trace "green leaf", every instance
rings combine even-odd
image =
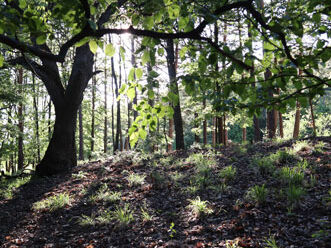
[[[77,47],[83,46],[85,44],[89,41],[89,38],[87,37],[85,38],[84,38],[77,42],[75,45]]]
[[[116,51],[112,43],[108,44],[107,43],[105,50],[105,54],[110,57],[114,56],[114,55]]]
[[[137,68],[135,71],[136,78],[138,79],[138,80],[142,78],[143,72],[144,71],[140,68]]]
[[[139,132],[139,137],[144,140],[145,140],[147,136],[147,132],[143,129],[139,129],[138,134]]]
[[[139,138],[139,136],[138,132],[133,132],[130,136],[130,143],[131,147],[134,147],[137,142]]]
[[[145,50],[141,59],[141,61],[143,65],[150,61],[150,54],[148,50]]]
[[[26,8],[27,5],[26,0],[19,0],[19,8],[23,9]]]
[[[148,90],[148,93],[147,94],[149,99],[154,99],[154,91],[152,90]]]
[[[149,16],[145,18],[144,21],[144,27],[147,29],[152,29],[154,25],[154,20],[153,16]]]
[[[0,67],[2,67],[3,66],[4,58],[0,53]]]
[[[133,100],[136,94],[135,92],[135,88],[134,87],[130,87],[127,92],[127,95],[131,101]]]
[[[95,54],[97,51],[98,46],[96,41],[94,40],[90,40],[89,43],[89,47],[91,52]]]
[[[164,49],[162,48],[158,48],[158,50],[157,51],[159,56],[163,56],[164,54]]]
[[[45,43],[47,38],[46,35],[47,34],[43,34],[39,36],[38,36],[36,40],[36,43],[39,45],[41,45]]]
[[[128,75],[128,81],[132,81],[130,82],[135,81],[135,68],[131,68],[131,69]]]
[[[170,19],[175,19],[179,17],[180,11],[180,7],[176,4],[172,4],[172,5],[168,7],[168,12]]]

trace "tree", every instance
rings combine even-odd
[[[319,65],[329,60],[331,55],[327,42],[320,38],[323,34],[330,35],[331,31],[327,29],[328,19],[328,7],[326,3],[312,0],[304,2],[308,12],[303,13],[297,7],[303,4],[302,0],[290,1],[288,10],[291,15],[281,16],[282,1],[274,3],[268,10],[271,15],[262,15],[258,10],[255,3],[251,0],[225,1],[158,1],[152,5],[150,1],[141,1],[141,5],[133,1],[121,0],[108,2],[80,0],[71,2],[54,0],[50,2],[26,0],[17,2],[6,0],[0,4],[0,41],[6,51],[14,51],[11,57],[6,56],[5,66],[12,65],[20,65],[33,72],[44,83],[54,107],[55,121],[51,139],[43,159],[37,166],[36,171],[38,175],[49,175],[70,170],[76,163],[75,130],[77,112],[83,98],[83,93],[93,74],[93,60],[96,49],[104,47],[100,39],[107,34],[117,34],[130,33],[137,36],[149,37],[152,42],[144,45],[145,49],[160,44],[159,40],[189,39],[194,47],[197,43],[202,44],[207,56],[216,51],[228,61],[227,72],[230,79],[234,71],[242,72],[252,69],[251,59],[237,55],[239,51],[214,42],[205,30],[223,15],[239,9],[246,11],[250,18],[245,18],[267,42],[269,48],[273,49],[275,56],[284,58],[285,75],[280,75],[278,70],[267,83],[280,84],[276,77],[283,77],[288,82],[299,77],[292,71],[301,68],[303,72],[302,83],[294,92],[288,90],[289,84],[282,86],[283,95],[271,99],[263,94],[264,87],[262,84],[262,93],[258,89],[250,95],[249,103],[236,102],[231,98],[224,98],[224,102],[233,109],[238,106],[249,108],[251,114],[258,113],[257,106],[262,106],[279,104],[280,109],[292,104],[293,98],[297,97],[301,102],[309,96],[313,97],[318,94],[323,94],[325,86],[330,86],[330,79],[315,72]],[[309,36],[316,38],[316,45],[304,48],[315,56],[295,54],[291,49],[296,42],[303,42],[303,28],[308,29]],[[65,61],[69,50],[74,50],[75,54],[68,82],[61,81],[59,64]],[[233,93],[241,95],[246,93],[251,85],[238,84],[239,87],[230,84],[223,91],[228,96]],[[118,22],[117,17],[124,14],[131,24],[128,28],[114,28]],[[65,42],[55,47],[55,38],[59,30],[66,34]],[[0,65],[4,64],[2,55],[0,55]],[[200,8],[201,2],[205,8]]]
[[[175,55],[174,44],[172,39],[168,39],[166,48],[167,54],[167,64],[170,84],[169,85],[170,92],[173,94],[173,101],[172,103],[174,111],[174,118],[173,116],[176,136],[175,138],[176,142],[176,150],[180,150],[185,149],[184,138],[183,128],[182,117],[181,113],[180,100],[178,86],[176,75],[176,68]]]

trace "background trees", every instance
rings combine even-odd
[[[5,154],[2,164],[13,164],[17,153],[19,167],[39,162],[39,153],[44,155],[36,170],[39,175],[48,175],[69,170],[76,165],[76,143],[75,136],[78,110],[81,106],[79,123],[80,137],[80,158],[87,157],[92,158],[108,151],[106,143],[113,144],[113,151],[124,149],[125,137],[130,136],[131,148],[135,148],[139,139],[146,139],[150,132],[154,143],[162,150],[162,142],[171,143],[173,138],[168,136],[168,119],[174,117],[176,134],[175,148],[182,149],[193,141],[191,127],[195,126],[196,135],[204,134],[204,143],[226,145],[227,135],[233,140],[240,141],[234,128],[246,128],[241,138],[252,140],[252,118],[254,123],[255,141],[261,140],[261,134],[267,121],[269,129],[269,138],[274,138],[277,133],[276,112],[288,114],[299,104],[302,112],[306,111],[310,101],[318,94],[323,101],[330,101],[326,91],[330,87],[329,64],[331,53],[328,38],[331,34],[328,28],[330,5],[316,1],[278,1],[264,4],[260,1],[162,1],[74,1],[70,4],[59,0],[53,2],[21,0],[17,2],[5,0],[1,5],[0,38],[1,48],[0,65],[4,65],[1,82],[9,85],[3,97],[1,112],[7,138],[2,147]],[[25,79],[30,90],[24,97],[32,101],[34,107],[23,110],[26,105],[21,101],[14,103],[12,97],[20,94]],[[23,162],[22,146],[25,139],[37,151],[31,160]],[[187,115],[184,107],[182,112],[179,103],[184,104],[192,100],[200,112],[194,118]],[[127,33],[134,35],[136,49],[132,49],[135,59],[131,65],[130,56],[131,38],[118,39],[116,35],[121,35]],[[53,126],[52,137],[48,145],[40,130]],[[110,141],[106,132],[108,114],[111,114],[112,132]],[[34,125],[22,122],[24,114],[34,116]],[[13,79],[14,71],[18,71],[17,90],[8,81]],[[10,131],[14,121],[18,121],[19,130]],[[107,105],[107,84],[110,84],[111,96]],[[30,130],[34,130],[32,139],[26,138]],[[215,137],[215,142],[210,141],[212,129]],[[86,88],[90,79],[93,83],[92,88]],[[316,127],[319,120],[319,111],[317,107]],[[284,115],[284,122],[293,119]],[[28,72],[32,72],[38,79],[32,78]],[[129,104],[129,108],[123,108],[125,101]],[[165,86],[172,84],[168,93]],[[112,37],[111,42],[106,37],[109,33]],[[166,67],[166,55],[168,59],[168,73]],[[49,97],[54,107],[48,105]],[[317,134],[327,134],[317,129]],[[14,136],[18,138],[16,148]],[[94,98],[91,104],[89,94]],[[107,111],[109,105],[112,111]]]

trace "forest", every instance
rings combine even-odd
[[[327,247],[331,240],[331,2],[316,0],[135,0],[0,0],[0,247],[223,247],[227,248],[258,247],[268,248]]]

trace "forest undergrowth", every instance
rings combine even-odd
[[[331,202],[330,180],[331,176],[331,138],[316,138],[301,141],[271,142],[241,145],[233,144],[216,150],[197,148],[165,154],[154,153],[149,154],[130,151],[120,153],[108,159],[85,163],[77,167],[69,174],[40,178],[31,178],[2,179],[0,186],[0,247],[195,247],[224,247],[228,248],[243,247],[292,247],[327,247],[331,242],[331,222],[330,218]]]

